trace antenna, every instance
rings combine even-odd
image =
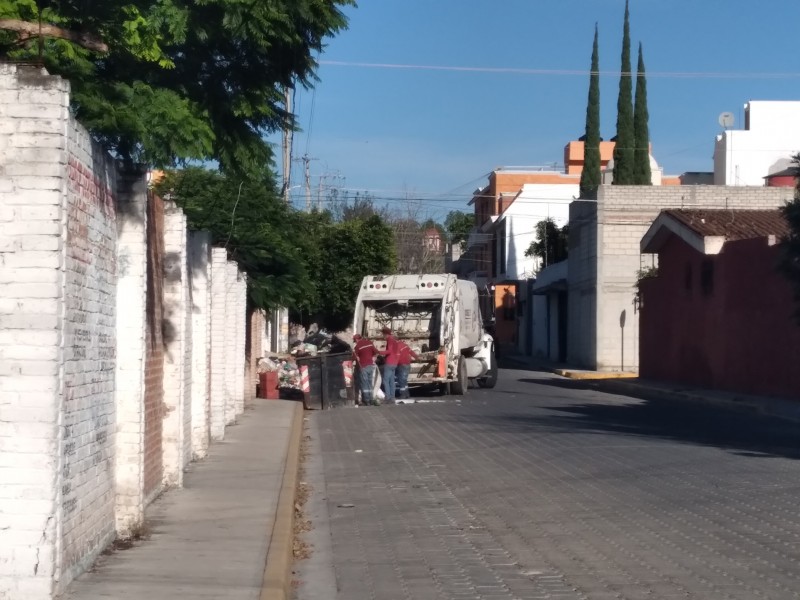
[[[735,120],[734,114],[731,112],[722,112],[718,118],[718,122],[723,129],[727,130],[733,127]]]

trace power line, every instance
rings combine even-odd
[[[638,74],[634,72],[602,71],[594,72],[582,69],[543,69],[508,67],[484,67],[416,64],[386,63],[375,63],[352,61],[321,60],[320,65],[382,69],[447,71],[456,72],[470,72],[504,74],[543,75],[585,76],[595,73],[601,76],[617,76],[624,75],[634,77]],[[711,79],[793,79],[800,78],[800,72],[771,73],[767,72],[729,72],[647,71],[647,78],[688,78]]]

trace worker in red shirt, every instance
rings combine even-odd
[[[405,400],[410,398],[408,386],[408,379],[410,372],[412,358],[418,360],[418,356],[408,344],[401,340],[398,340],[399,351],[398,354],[397,377],[397,400]]]
[[[353,355],[359,370],[359,385],[361,393],[361,402],[365,405],[377,405],[380,403],[375,399],[373,399],[373,388],[376,370],[375,359],[379,352],[372,341],[358,334],[353,335],[354,342]]]
[[[385,327],[381,330],[386,344],[384,351],[380,352],[384,357],[385,361],[383,365],[382,376],[384,388],[386,404],[395,404],[396,376],[396,372],[399,356],[399,349],[398,340],[393,336],[390,328]]]

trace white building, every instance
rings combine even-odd
[[[729,129],[716,136],[714,155],[714,184],[733,186],[764,186],[764,177],[785,168],[793,155],[800,151],[800,101],[751,101],[744,105],[744,129]]]
[[[545,184],[532,183],[523,185],[506,210],[500,215],[494,223],[497,262],[497,271],[506,280],[524,280],[534,278],[542,266],[540,258],[524,256],[532,242],[538,241],[535,225],[550,218],[560,228],[569,222],[569,205],[579,193],[579,183]]]

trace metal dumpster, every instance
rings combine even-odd
[[[326,409],[354,405],[355,397],[351,381],[347,381],[345,374],[345,363],[351,360],[351,353],[321,353],[316,356],[300,357],[295,360],[299,368],[307,367],[309,381],[308,390],[304,395],[306,409]]]

